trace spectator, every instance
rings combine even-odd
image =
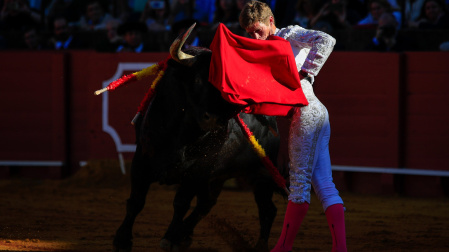
[[[85,10],[86,10],[85,15],[81,16],[81,18],[79,22],[80,29],[85,31],[102,30],[106,30],[106,23],[111,20],[114,19],[111,14],[105,12],[104,8],[98,0],[92,0],[87,3]]]
[[[237,8],[237,4],[236,0],[216,0],[216,10],[214,16],[213,23],[211,27],[212,30],[215,30],[218,26],[219,23],[223,23],[228,28],[232,31],[234,31],[240,27],[239,22],[239,9]]]
[[[36,10],[40,10],[41,8],[41,0],[29,0],[28,3],[29,3],[29,7]]]
[[[118,20],[111,20],[107,22],[106,27],[107,37],[110,43],[115,44],[124,42],[123,38],[122,37],[118,35],[118,28],[120,24],[120,21]]]
[[[68,12],[70,4],[72,3],[72,0],[65,1],[63,0],[52,0],[46,8],[46,14],[47,22],[52,23],[54,22],[54,18],[56,17],[63,16],[67,17]]]
[[[129,0],[112,0],[110,11],[111,9],[111,12],[112,16],[116,18],[122,23],[132,20],[134,20],[136,12],[135,13],[133,3],[135,1]],[[140,15],[137,17],[140,18]]]
[[[241,27],[239,23],[236,23],[232,28],[234,33],[238,35],[243,36],[249,37],[248,33]],[[236,6],[238,10],[238,14],[239,13],[243,10],[244,6],[251,0],[236,0]]]
[[[68,23],[78,23],[85,11],[85,7],[87,3],[87,0],[51,0],[45,11],[46,15],[47,23],[51,26],[54,22],[55,18],[61,17],[65,17]],[[50,26],[50,31],[54,28]]]
[[[394,14],[395,17],[398,24],[398,28],[400,28],[401,16],[400,12],[396,11],[394,13],[390,3],[386,0],[370,0],[368,3],[368,10],[369,12],[367,16],[358,22],[358,26],[366,27],[370,27],[374,28],[377,27],[378,21],[381,15],[386,12],[390,12]]]
[[[115,19],[107,22],[106,27],[106,32],[105,36],[100,37],[95,43],[95,47],[97,51],[104,52],[115,52],[117,48],[125,42],[123,38],[124,37],[119,36],[118,33],[118,28],[120,24],[120,21]]]
[[[408,51],[412,51],[416,49],[416,46],[413,46],[413,40],[402,37],[398,37],[397,28],[397,22],[393,14],[389,13],[383,13],[380,17],[378,22],[378,26],[376,30],[376,35],[368,46],[366,50],[375,51],[387,52],[391,51],[398,52]]]
[[[147,2],[147,0],[125,0],[123,1],[127,1],[129,6],[132,8],[133,12],[137,13],[141,13],[144,9],[145,6]],[[130,21],[132,22],[136,21],[134,20]]]
[[[393,11],[399,11],[401,8],[397,2],[397,0],[388,0],[389,3]]]
[[[238,10],[239,10],[239,13],[242,11],[247,2],[251,1],[249,0],[237,0],[236,2]]]
[[[194,10],[195,6],[195,0],[172,0],[172,5],[171,14],[169,20],[169,24],[172,24],[179,21],[187,19],[192,19],[193,17]]]
[[[184,20],[193,19],[197,20],[201,25],[205,26],[210,25],[213,21],[214,14],[216,10],[216,6],[214,0],[172,0],[171,3],[172,7],[171,10],[171,14],[169,23],[173,24],[176,22]]]
[[[214,1],[208,0],[195,0],[194,12],[193,17],[196,20],[203,26],[207,26],[211,24],[212,24],[214,16],[215,10],[216,12],[216,7]],[[240,1],[245,1],[243,0],[237,0]]]
[[[197,24],[185,42],[183,46],[183,49],[190,48],[188,47],[195,46],[206,47],[210,46],[198,36],[198,32],[200,28],[197,20],[191,19],[187,19],[185,20],[179,21],[173,24],[172,29],[172,33],[174,38],[178,37],[180,34],[184,34],[187,29],[194,23],[198,23]]]
[[[404,26],[409,27],[414,24],[412,23],[419,18],[420,12],[425,0],[412,0],[408,1],[404,1],[403,4],[402,9],[404,10],[404,14],[405,22]]]
[[[168,0],[148,0],[143,11],[141,16],[140,21],[146,24],[149,31],[154,31],[156,32],[170,30],[169,22],[170,8],[170,4]]]
[[[148,45],[144,44],[144,36],[147,32],[147,28],[145,24],[141,22],[130,22],[123,23],[118,29],[118,34],[124,38],[124,43],[118,46],[115,51],[118,52],[133,52],[137,53],[151,51]]]
[[[88,48],[87,43],[74,34],[72,28],[69,28],[65,17],[59,17],[54,20],[53,25],[53,34],[49,41],[49,46],[56,50],[73,49],[84,49]]]
[[[39,30],[36,26],[32,26],[25,29],[24,32],[23,36],[24,40],[25,48],[29,50],[41,50],[48,49],[44,42],[43,43],[42,35]]]
[[[348,8],[353,10],[357,12],[359,17],[365,17],[368,13],[367,6],[366,8],[367,1],[363,0],[348,0]]]
[[[326,27],[330,27],[330,30],[324,32],[331,32],[335,30],[343,30],[348,29],[357,24],[360,19],[360,17],[356,11],[352,9],[348,9],[347,4],[347,0],[331,0],[326,2],[316,15],[310,20],[310,26],[312,29],[321,30],[317,29],[317,23],[322,22],[326,23]]]
[[[281,27],[285,27],[291,25],[292,25],[293,21],[295,17],[295,5],[296,7],[298,1],[296,0],[283,0],[281,1],[279,0],[274,3],[275,8],[274,9],[274,13],[276,21],[276,25],[280,26]]]
[[[440,51],[449,51],[449,41],[444,41],[446,42],[441,43],[439,46]]]
[[[293,24],[298,25],[304,28],[310,28],[310,20],[314,17],[317,12],[316,10],[317,8],[317,2],[313,0],[298,0],[295,9],[296,9],[295,16],[293,22]]]
[[[29,7],[29,2],[25,0],[5,0],[2,8],[0,16],[1,26],[2,30],[11,31],[22,31],[26,27],[34,25],[41,25],[41,16],[38,11],[34,10]]]
[[[440,0],[426,0],[422,6],[419,18],[413,23],[409,26],[413,28],[426,29],[449,29],[449,19],[448,10],[444,2]]]

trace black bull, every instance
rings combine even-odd
[[[156,94],[144,117],[139,119],[136,124],[137,148],[132,162],[131,173],[131,193],[127,202],[125,219],[117,231],[113,243],[115,251],[130,251],[132,246],[132,230],[135,219],[144,206],[146,197],[150,184],[154,182],[179,185],[174,201],[174,216],[160,244],[163,249],[170,251],[186,248],[190,245],[194,228],[216,203],[225,181],[231,178],[241,177],[251,185],[259,211],[260,234],[256,250],[267,250],[269,235],[277,210],[272,200],[274,191],[283,192],[276,185],[238,126],[232,117],[239,108],[224,101],[218,90],[208,82],[209,66],[212,52],[203,48],[194,48],[178,54],[171,49],[172,59],[168,61],[168,66],[163,77],[157,87]],[[279,138],[276,133],[277,127],[275,117],[240,114],[273,162],[276,162],[279,146]],[[197,203],[190,215],[186,214],[194,197],[197,197]],[[195,58],[188,58],[193,54]],[[182,43],[178,47],[182,47]]]

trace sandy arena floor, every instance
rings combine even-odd
[[[82,169],[71,178],[59,181],[20,179],[0,180],[0,251],[111,251],[113,235],[123,219],[125,212],[125,202],[129,194],[128,177],[121,175],[117,163],[108,161],[94,161]],[[449,198],[410,198],[394,196],[383,196],[361,195],[342,192],[347,210],[346,214],[347,244],[349,251],[449,251]],[[208,251],[247,251],[255,244],[259,230],[257,209],[251,192],[227,189],[223,191],[217,204],[206,218],[196,227],[193,243],[189,251],[203,252]],[[161,251],[158,247],[160,239],[164,233],[171,219],[174,187],[153,185],[150,190],[145,208],[136,220],[134,231],[134,251]],[[317,199],[313,196],[309,212],[296,239],[293,251],[330,251],[332,243],[325,216]],[[278,215],[274,223],[269,243],[272,248],[281,230],[286,201],[277,194],[274,199],[278,209]]]

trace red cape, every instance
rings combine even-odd
[[[279,116],[286,116],[293,107],[297,107],[304,106],[308,104],[300,85],[300,78],[296,66],[295,60],[289,42],[282,38],[275,36],[270,36],[269,40],[259,40],[247,38],[233,34],[222,24],[220,23],[210,47],[212,51],[212,57],[210,67],[209,80],[221,93],[223,98],[229,102],[245,106],[244,112],[249,113]]]

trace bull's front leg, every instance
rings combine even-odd
[[[216,204],[219,196],[223,188],[224,180],[215,180],[210,182],[202,184],[197,193],[197,204],[190,215],[184,219],[183,226],[183,235],[185,240],[191,241],[191,237],[196,226],[204,217],[208,215],[211,210]]]
[[[275,186],[273,182],[266,179],[259,179],[257,183],[254,185],[253,190],[255,198],[256,203],[258,207],[259,214],[260,230],[260,235],[257,243],[255,247],[256,251],[268,251],[268,240],[271,230],[273,223],[277,213],[277,209],[275,205],[272,200],[273,195]]]
[[[187,185],[183,184],[178,189],[173,202],[174,212],[172,220],[165,234],[160,243],[161,248],[166,251],[177,251],[181,247],[185,248],[190,246],[191,241],[190,237],[186,237],[185,231],[183,225],[183,220],[187,212],[190,208],[193,198],[196,194],[197,190],[197,185],[193,185],[191,184]]]
[[[148,175],[149,168],[143,158],[140,145],[138,145],[132,162],[131,173],[131,193],[126,205],[126,215],[124,220],[116,232],[113,242],[113,252],[127,252],[132,250],[132,230],[136,218],[143,208],[145,204],[146,195],[147,195],[151,181]]]
[[[216,180],[212,182],[203,182],[203,183],[196,181],[195,184],[184,185],[180,187],[176,195],[174,203],[174,216],[171,224],[161,243],[162,248],[167,251],[176,251],[188,248],[191,245],[193,232],[196,226],[211,210],[213,206],[217,203],[217,199],[221,192],[224,182],[223,180]],[[195,195],[197,196],[197,204],[190,215],[183,220],[183,219],[190,207],[190,203]]]

